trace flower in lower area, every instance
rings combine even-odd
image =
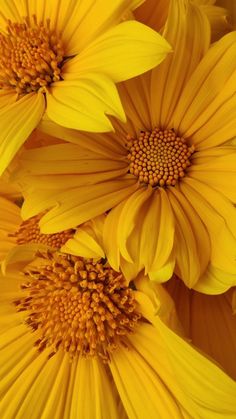
[[[174,51],[163,63],[150,73],[121,85],[120,90],[128,120],[127,124],[116,122],[116,132],[107,134],[92,134],[67,130],[45,122],[44,128],[48,133],[70,141],[75,144],[63,144],[26,151],[21,157],[22,168],[17,175],[24,189],[25,201],[22,208],[22,215],[24,219],[46,210],[50,210],[39,220],[42,233],[52,233],[76,226],[98,215],[110,210],[105,223],[104,244],[111,264],[117,270],[124,259],[132,268],[134,276],[143,269],[153,279],[160,282],[168,280],[174,272],[190,287],[205,293],[216,294],[223,292],[236,284],[236,196],[235,192],[236,178],[236,150],[234,145],[224,143],[236,135],[236,74],[236,33],[232,32],[209,48],[209,28],[206,20],[190,1],[186,7],[175,1],[170,11],[165,30],[166,38],[174,47]]]
[[[5,276],[0,275],[0,354],[1,358],[0,377],[1,412],[10,419],[17,416],[74,419],[81,417],[125,418],[164,417],[186,418],[199,417],[214,418],[216,413],[219,418],[236,415],[236,404],[235,399],[236,383],[217,366],[196,350],[183,338],[170,329],[167,324],[168,314],[173,323],[174,311],[165,305],[165,313],[158,315],[158,309],[161,305],[161,297],[146,286],[145,292],[138,289],[138,281],[129,282],[121,272],[114,271],[107,261],[99,240],[95,251],[96,236],[99,232],[99,218],[86,226],[93,232],[93,240],[87,241],[87,257],[75,255],[75,248],[69,253],[71,242],[67,242],[67,254],[52,248],[42,250],[41,241],[37,252],[31,243],[16,246],[5,264]],[[145,278],[138,277],[143,285]],[[29,259],[25,258],[27,247]],[[98,256],[103,251],[103,257]]]
[[[113,129],[107,115],[111,115],[126,120],[115,84],[148,70],[163,60],[171,48],[161,36],[143,24],[133,21],[122,21],[125,13],[141,3],[137,0],[115,0],[111,2],[106,0],[91,1],[83,0],[78,2],[61,0],[50,1],[42,0],[38,3],[34,0],[13,1],[3,0],[1,4],[0,29],[0,104],[1,111],[0,122],[1,127],[0,142],[0,174],[4,171],[17,151],[40,121],[45,112],[49,118],[66,127],[98,132],[109,131]]]

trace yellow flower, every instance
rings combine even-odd
[[[5,266],[6,276],[0,275],[0,355],[1,359],[0,376],[1,380],[0,393],[1,398],[0,407],[3,417],[10,419],[17,417],[74,419],[78,418],[154,418],[159,417],[180,418],[225,418],[236,414],[236,403],[235,399],[236,383],[217,366],[196,350],[183,338],[172,331],[166,324],[168,315],[172,317],[176,314],[167,308],[162,317],[155,314],[163,299],[146,286],[146,293],[136,288],[134,283],[129,283],[122,274],[113,270],[106,261],[104,252],[98,239],[97,248],[105,257],[93,259],[95,247],[87,241],[87,257],[63,253],[51,249],[38,251],[34,257],[36,248],[32,244],[17,246]],[[94,244],[100,230],[100,220],[96,219],[85,227],[93,232]],[[146,278],[139,277],[143,284]],[[32,230],[28,224],[30,235]],[[28,245],[28,261],[26,255]]]
[[[178,316],[183,328],[185,334],[190,340],[193,345],[198,348],[220,364],[229,375],[236,380],[236,366],[235,362],[236,344],[236,320],[234,304],[235,289],[231,289],[226,293],[214,296],[205,295],[189,289],[177,278],[173,278],[164,285],[174,301]]]
[[[0,27],[0,104],[1,111],[0,122],[1,127],[0,142],[0,173],[2,173],[28,136],[38,124],[45,112],[49,118],[66,127],[98,132],[113,130],[107,114],[126,120],[115,84],[148,70],[162,61],[171,48],[166,41],[157,33],[140,23],[133,21],[120,23],[125,13],[141,3],[137,0],[115,0],[111,2],[106,0],[91,1],[86,0],[78,1],[34,1],[3,0],[1,4]]]
[[[59,137],[75,143],[58,145],[28,151],[22,154],[21,162],[23,169],[18,173],[25,191],[25,202],[22,209],[23,219],[49,209],[40,222],[42,233],[52,233],[76,226],[110,209],[105,226],[105,248],[113,267],[117,270],[123,259],[135,266],[137,273],[144,268],[151,278],[160,282],[168,280],[174,272],[190,287],[205,293],[218,294],[236,284],[236,211],[233,205],[236,201],[236,146],[223,144],[236,135],[236,59],[236,33],[232,32],[213,45],[207,52],[210,35],[208,23],[202,13],[190,3],[187,9],[179,2],[173,2],[165,31],[168,40],[174,47],[174,52],[158,67],[150,73],[123,84],[120,89],[128,121],[126,125],[117,122],[115,133],[93,135],[66,129],[45,122],[44,130]]]
[[[198,6],[202,12],[206,15],[211,25],[211,37],[213,41],[214,41],[222,36],[231,29],[231,27],[227,19],[229,12],[227,11],[228,3],[230,2],[235,4],[235,0],[223,0],[219,1],[211,0],[191,0],[194,4]],[[171,0],[146,0],[143,4],[134,11],[134,14],[137,19],[138,20],[148,25],[159,32],[163,27],[166,21],[168,14],[168,10],[170,6]],[[223,6],[225,7],[218,7]]]

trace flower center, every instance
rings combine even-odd
[[[70,255],[62,254],[55,252],[40,256],[45,259],[45,265],[40,266],[38,270],[33,269],[28,272],[28,281],[21,286],[26,295],[19,300],[15,301],[18,311],[28,311],[28,316],[26,322],[34,331],[38,331],[39,337],[35,343],[40,352],[46,347],[51,347],[50,357],[54,355],[59,348],[65,350],[72,356],[80,354],[86,357],[93,356],[100,356],[104,362],[109,361],[109,354],[115,350],[120,344],[127,346],[126,336],[133,332],[141,316],[137,311],[137,306],[132,289],[128,288],[122,275],[116,272],[110,267],[99,262]]]
[[[63,231],[58,233],[52,234],[41,234],[39,226],[39,222],[43,214],[37,215],[27,220],[22,222],[18,230],[13,236],[16,237],[16,241],[19,245],[27,243],[41,243],[57,249],[58,249],[68,241],[73,235],[74,231],[71,229]]]
[[[190,165],[189,157],[194,153],[194,146],[188,146],[185,139],[180,137],[172,130],[162,130],[157,128],[152,131],[141,131],[139,138],[133,138],[127,135],[127,147],[129,151],[128,158],[130,162],[129,171],[137,177],[139,178],[140,182],[143,182],[152,186],[174,186],[180,178],[184,177],[186,168]]]
[[[27,17],[24,23],[14,23],[10,21],[7,27],[7,34],[0,33],[0,88],[5,89],[10,89],[14,88],[18,94],[23,94],[37,91],[42,87],[50,85],[52,82],[60,80],[60,76],[61,72],[60,68],[63,61],[64,52],[61,40],[55,32],[50,29],[50,21],[48,20],[45,27],[42,23],[38,23],[34,15],[31,23]]]

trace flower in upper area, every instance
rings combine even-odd
[[[62,125],[71,128],[99,132],[109,131],[113,129],[107,115],[113,115],[124,121],[125,116],[115,84],[144,72],[157,65],[170,50],[170,45],[157,33],[140,23],[133,21],[121,22],[125,13],[141,4],[140,0],[125,0],[69,1],[64,0],[46,1],[24,0],[20,2],[16,0],[2,0],[0,20],[0,106],[1,110],[0,121],[1,128],[0,141],[0,174],[5,169],[17,151],[40,121],[45,112],[49,118]]]
[[[201,11],[205,14],[209,21],[211,25],[211,37],[214,41],[219,38],[227,32],[232,29],[228,19],[229,12],[227,10],[229,2],[236,4],[234,0],[223,0],[219,1],[213,0],[191,0],[194,4],[198,6]],[[171,4],[171,0],[146,0],[142,5],[137,8],[134,12],[135,17],[140,21],[148,25],[159,32],[162,29],[166,21],[168,14],[168,10]]]
[[[16,237],[21,236],[21,244],[10,250],[3,264],[5,276],[0,275],[0,307],[1,311],[0,334],[1,379],[0,394],[0,410],[8,418],[22,417],[69,418],[125,418],[164,417],[185,418],[200,417],[215,418],[215,413],[220,418],[236,415],[236,403],[235,399],[236,383],[217,366],[196,350],[183,338],[169,328],[167,322],[170,317],[172,326],[175,314],[171,306],[166,305],[167,293],[159,298],[152,285],[149,291],[147,283],[144,292],[136,286],[136,281],[129,282],[123,274],[114,270],[107,262],[100,235],[102,220],[97,218],[85,226],[85,234],[91,239],[86,241],[86,248],[79,257],[81,247],[77,237],[66,242],[66,254],[58,249],[64,241],[58,240],[56,246],[51,242],[50,235],[34,234],[30,223],[17,226]],[[157,315],[158,308],[164,298],[165,311]],[[37,245],[28,240],[33,234],[36,239]],[[83,228],[77,234],[83,237]],[[146,278],[139,277],[143,285]],[[35,217],[35,229],[38,221]]]
[[[104,243],[110,262],[114,269],[118,269],[123,260],[131,264],[134,276],[144,268],[152,280],[167,281],[175,272],[189,287],[205,293],[216,294],[223,292],[236,284],[236,211],[234,204],[236,200],[236,146],[223,144],[236,135],[236,32],[230,33],[208,49],[210,34],[207,22],[197,7],[189,3],[187,9],[182,2],[173,2],[165,30],[165,36],[174,47],[174,51],[160,66],[143,76],[122,84],[120,90],[128,120],[127,125],[117,122],[115,133],[94,135],[65,129],[45,122],[44,129],[52,134],[76,144],[63,144],[26,151],[21,156],[22,169],[17,174],[24,189],[25,201],[22,208],[22,215],[25,219],[49,209],[39,222],[42,233],[52,233],[76,226],[110,209],[105,225]]]

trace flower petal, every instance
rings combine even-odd
[[[170,4],[168,17],[163,34],[168,41],[173,47],[173,51],[159,67],[153,70],[152,74],[151,91],[151,107],[152,111],[153,128],[157,126],[172,127],[176,127],[172,123],[172,116],[184,86],[201,59],[209,45],[210,39],[210,28],[206,17],[197,6],[193,5],[192,2],[178,1],[173,0]]]
[[[44,96],[41,94],[28,94],[14,103],[12,103],[5,107],[1,110],[0,121],[1,128],[0,141],[0,174],[2,174],[21,146],[34,129],[38,124],[44,112],[45,104]]]
[[[68,128],[93,132],[99,132],[112,131],[113,127],[106,114],[115,116],[125,122],[125,115],[119,97],[117,90],[113,82],[106,76],[102,74],[92,74],[88,72],[87,74],[79,77],[74,76],[71,80],[66,80],[54,83],[47,94],[47,113],[48,117],[58,124]]]
[[[111,357],[111,362],[109,366],[117,388],[129,418],[143,418],[147,417],[154,418],[170,417],[183,418],[182,410],[172,391],[163,382],[158,373],[153,367],[155,363],[155,358],[149,363],[145,356],[141,352],[139,342],[144,339],[137,339],[143,335],[142,331],[145,327],[147,336],[152,335],[152,326],[146,326],[142,325],[131,340],[133,346],[130,350],[120,347],[118,351],[114,352]],[[160,355],[158,346],[152,346],[150,350],[153,354],[157,353]]]
[[[57,26],[62,33],[62,37],[66,45],[67,55],[71,55],[80,54],[85,47],[95,39],[125,18],[125,15],[140,4],[142,0],[114,0],[111,2],[108,0],[80,0],[79,2],[76,0],[61,0],[57,20]]]
[[[82,357],[79,357],[76,368],[70,412],[70,418],[101,418],[108,419],[112,418],[117,419],[119,418],[118,403],[118,395],[113,386],[113,384],[103,364],[95,359],[86,359]]]
[[[207,269],[197,283],[194,288],[197,291],[210,295],[214,295],[223,293],[227,291],[231,287],[236,285],[236,273],[230,273],[224,270],[220,269],[212,264],[209,264]]]
[[[171,48],[167,41],[156,32],[141,23],[134,21],[128,21],[120,24],[109,30],[105,34],[98,38],[73,59],[68,61],[63,67],[63,79],[70,80],[87,73],[104,73],[115,82],[123,81],[149,70],[159,64],[171,50]]]
[[[190,137],[190,141],[197,145],[198,149],[216,146],[223,143],[236,135],[235,124],[234,124],[236,113],[236,63],[232,58],[236,53],[236,32],[232,32],[224,37],[214,45],[209,50],[202,60],[198,67],[185,87],[175,113],[174,122],[175,126],[183,136]]]
[[[47,214],[43,216],[40,222],[41,231],[45,234],[64,230],[68,228],[73,228],[84,222],[89,220],[106,211],[116,205],[131,194],[137,189],[137,181],[127,176],[94,185],[83,186],[79,188],[72,188],[68,190],[60,190],[52,195],[52,191],[42,191],[38,190],[30,195],[22,207],[22,218],[28,218],[49,208],[54,207]]]
[[[187,286],[192,287],[197,281],[208,265],[211,255],[211,246],[209,236],[205,226],[197,213],[190,203],[190,202],[186,200],[181,191],[175,188],[173,188],[168,190],[168,195],[171,202],[176,219],[176,231],[175,246],[177,266],[175,271],[181,278]]]
[[[183,339],[172,331],[156,316],[156,327],[160,336],[155,338],[153,333],[152,339],[156,341],[156,345],[161,341],[169,360],[172,372],[179,387],[182,391],[185,397],[193,406],[190,411],[190,416],[213,419],[218,418],[233,417],[236,413],[236,401],[235,397],[236,391],[236,383],[219,368],[196,350]],[[148,344],[147,339],[150,334],[146,333],[146,339],[142,338],[142,344],[144,341],[148,349],[152,343]]]
[[[184,327],[186,335],[190,338],[193,344],[220,364],[232,378],[236,379],[236,366],[234,361],[236,349],[236,318],[233,312],[231,302],[232,290],[224,294],[213,296],[206,295],[190,290],[184,286],[182,282],[174,278],[166,284],[168,290],[175,303],[178,316]]]
[[[180,188],[184,195],[189,200],[196,210],[206,227],[211,241],[211,261],[214,266],[230,274],[235,274],[236,266],[235,252],[236,240],[236,211],[231,202],[214,189],[205,184],[194,179],[185,177],[181,183]]]

